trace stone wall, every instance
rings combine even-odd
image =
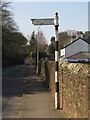
[[[62,108],[67,115],[68,117],[73,118],[87,118],[88,114],[88,101],[90,101],[90,98],[88,96],[90,92],[88,92],[88,90],[90,91],[89,89],[88,89],[90,85],[89,81],[90,83],[89,77],[90,79],[89,71],[89,67],[90,65],[86,64],[78,63],[64,63],[59,65],[59,82],[60,98],[60,108]],[[41,70],[41,74],[42,74],[44,79],[47,81],[49,81],[48,84],[49,89],[51,89],[51,92],[54,98],[55,87],[54,80],[55,63],[53,62],[43,62],[42,64]],[[48,77],[45,76],[47,76],[47,72],[45,75],[45,67],[47,71],[48,69]],[[45,66],[42,65],[44,65],[45,63]],[[47,85],[47,82],[46,83]]]
[[[68,116],[68,117],[72,117],[77,118],[87,117],[88,113],[88,65],[84,64],[74,63],[65,63],[60,66],[59,78],[60,82],[60,90],[61,96],[60,94],[61,100],[60,98],[61,105],[63,109]]]
[[[89,120],[90,120],[90,64],[88,67],[88,110],[89,108],[88,113]]]
[[[45,85],[48,86],[49,90],[50,89],[53,96],[54,98],[55,87],[54,80],[55,76],[54,73],[55,69],[54,65],[55,67],[55,62],[50,61],[48,62],[43,61],[41,65],[41,75],[42,77],[45,81]]]

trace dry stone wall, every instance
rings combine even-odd
[[[65,63],[61,65],[60,66],[59,78],[60,82],[60,98],[61,96],[60,102],[63,109],[68,116],[69,117],[79,118],[83,118],[83,117],[87,118],[88,114],[88,65],[84,64],[74,63]]]
[[[87,118],[88,116],[89,109],[90,105],[89,103],[90,99],[90,74],[89,69],[90,69],[88,64],[76,63],[62,63],[64,64],[59,64],[59,83],[60,99],[60,107],[66,114],[69,118]],[[55,68],[55,63],[53,62],[42,62],[41,69],[41,73],[46,82],[46,84],[48,83],[48,86],[51,91],[51,92],[54,98],[55,87],[54,78],[55,78],[54,74]],[[48,73],[44,71],[46,71],[47,69]],[[49,75],[48,76],[48,77],[45,76]],[[49,82],[47,82],[48,80]]]

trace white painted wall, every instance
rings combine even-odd
[[[65,56],[65,48],[63,48],[64,49],[61,49],[60,54],[61,58],[63,56]]]

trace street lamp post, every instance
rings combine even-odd
[[[36,72],[37,76],[39,73],[39,42],[38,44],[39,38],[39,30],[41,26],[41,24],[38,28],[38,32],[37,41],[37,61]]]

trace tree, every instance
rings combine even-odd
[[[2,6],[0,6],[0,14],[2,9],[2,19],[0,19],[0,23],[2,23],[2,48],[3,56],[5,57],[6,55],[6,57],[12,53],[10,52],[14,51],[10,48],[12,48],[11,43],[13,39],[12,38],[12,31],[17,31],[16,26],[16,25],[13,19],[13,15],[11,11],[9,9],[10,5],[11,4],[3,1],[2,4]]]
[[[58,34],[58,45],[59,43],[58,47],[59,45],[59,51],[61,49],[70,42],[70,37],[67,32],[62,32]],[[51,40],[51,42],[48,49],[51,61],[52,60],[54,60],[55,52],[55,37],[52,37]]]
[[[31,35],[31,37],[29,37],[30,45],[30,51],[33,52],[36,50],[37,44],[39,47],[39,51],[44,52],[46,49],[47,48],[46,39],[44,36],[44,33],[41,31],[39,31],[39,34],[35,34],[34,30]]]
[[[0,14],[2,9],[2,19],[0,19],[1,22],[2,20],[2,30],[6,30],[7,29],[12,32],[13,31],[17,31],[18,30],[18,26],[17,25],[13,19],[13,13],[10,9],[9,11],[10,6],[10,2],[4,2],[3,0],[2,5],[1,7],[0,5]]]
[[[30,41],[29,39],[30,43],[30,52],[34,52],[36,48],[37,42],[35,32],[33,31],[30,38],[29,37]]]
[[[19,31],[18,33],[18,29],[16,28],[18,28],[14,20],[13,19],[13,14],[11,10],[10,12],[9,6],[10,8],[10,3],[4,2],[2,2],[2,6],[0,6],[0,11],[2,8],[2,19],[0,17],[0,24],[2,20],[2,52],[3,65],[5,65],[5,63],[8,64],[15,64],[20,62],[22,58],[21,56],[23,56],[23,50],[22,45],[26,45],[27,41],[27,40]],[[1,14],[1,10],[0,12]]]
[[[50,41],[51,41],[51,42],[48,48],[49,54],[49,58],[52,60],[54,60],[55,52],[55,37],[52,37]]]
[[[90,44],[90,31],[86,31],[83,36],[84,36],[84,39],[88,41]]]
[[[36,64],[37,52],[38,49],[39,53],[39,60],[44,57],[45,59],[47,46],[46,42],[46,38],[44,37],[44,33],[41,31],[40,30],[38,35],[38,32],[36,35],[34,31],[33,31],[30,38],[29,36],[28,39],[30,42],[30,53],[28,54],[34,53],[32,55],[33,59],[35,62]]]
[[[47,41],[44,35],[43,31],[39,31],[39,34],[36,34],[38,41],[37,42],[39,46],[39,51],[43,52],[46,51],[47,47],[46,48]]]
[[[70,42],[70,37],[67,32],[62,32],[58,34],[59,44],[60,49],[61,49],[65,46]]]

